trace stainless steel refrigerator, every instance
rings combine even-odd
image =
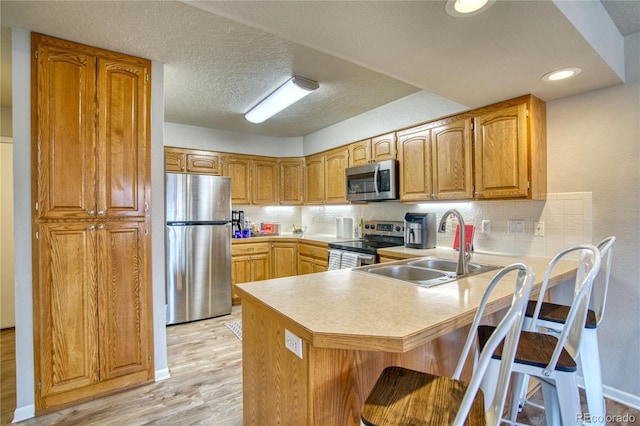
[[[231,310],[231,215],[230,178],[206,175],[167,173],[166,178],[166,323],[169,325],[229,314]]]

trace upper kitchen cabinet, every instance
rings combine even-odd
[[[280,205],[302,205],[304,202],[304,172],[305,158],[288,158],[280,160]]]
[[[148,95],[150,70],[147,63],[141,60],[123,58],[108,54],[97,55],[89,49],[74,47],[73,43],[43,36],[34,54],[36,62],[31,75],[38,84],[32,95],[34,108],[38,115],[35,123],[36,164],[37,175],[35,181],[35,216],[40,219],[56,219],[110,217],[141,217],[145,216],[146,154],[149,128]]]
[[[400,181],[400,201],[406,202],[431,200],[433,192],[432,187],[432,155],[430,131],[426,126],[419,127],[405,130],[398,133],[398,153]]]
[[[280,172],[278,160],[270,157],[258,157],[243,155],[224,155],[222,160],[223,168],[222,175],[231,177],[231,197],[233,205],[277,205],[279,202],[279,176]]]
[[[165,147],[165,172],[189,173],[193,173],[215,175],[220,175],[221,169],[219,154],[213,152],[167,147]]]
[[[546,200],[546,106],[544,102],[530,95],[488,106],[474,111],[475,159],[475,199],[487,199],[523,198],[538,200]]]
[[[252,160],[252,204],[259,205],[277,205],[279,202],[280,185],[279,180],[280,170],[278,160],[263,158]]]
[[[454,119],[431,129],[432,169],[432,179],[433,199],[440,200],[456,200],[472,198],[473,190],[471,127],[471,119]]]
[[[351,167],[392,159],[396,160],[396,135],[395,132],[383,135],[350,144],[348,148],[349,150],[349,167]]]
[[[348,166],[348,147],[342,147],[325,152],[325,199],[327,204],[347,204],[346,193],[346,181],[345,170]]]
[[[472,198],[472,163],[471,118],[451,118],[398,132],[398,154],[400,166],[400,201],[453,200]]]
[[[315,155],[307,156],[305,160],[306,164],[305,183],[305,204],[323,204],[325,201],[325,158],[324,154],[317,154]]]
[[[346,183],[345,170],[348,166],[349,151],[347,146],[341,147],[306,157],[305,190],[305,204],[347,204],[346,195]]]
[[[251,158],[244,156],[230,156],[225,155],[222,160],[223,168],[222,176],[227,176],[231,178],[231,197],[232,205],[247,205],[251,204]]]

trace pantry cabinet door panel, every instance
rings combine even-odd
[[[81,52],[77,52],[62,45],[43,44],[39,44],[33,56],[33,72],[32,104],[37,147],[32,154],[35,162],[38,209],[36,213],[38,219],[77,218],[89,218],[96,207],[95,194],[96,159],[95,114],[95,58]],[[34,34],[33,45],[37,44],[40,37]]]
[[[96,243],[96,232],[88,223],[58,223],[39,226],[38,255],[39,280],[35,282],[34,292],[37,296],[34,308],[37,326],[34,330],[37,334],[35,351],[38,355],[36,359],[36,381],[41,383],[41,388],[36,390],[36,397],[42,407],[50,405],[47,401],[57,395],[85,387],[99,381],[98,349],[97,292],[96,259],[95,251]]]
[[[149,98],[148,69],[145,65],[104,59],[98,59],[98,92],[99,98],[98,141],[99,187],[103,189],[99,193],[97,214],[109,217],[129,217],[144,216],[145,188],[145,179],[148,160],[145,155],[147,151],[149,118],[147,114]]]
[[[143,222],[99,224],[99,251],[98,264],[100,281],[99,286],[100,352],[101,380],[111,379],[116,377],[147,370],[150,366],[148,331],[149,316],[148,307],[151,302],[145,280],[144,257],[145,236]]]

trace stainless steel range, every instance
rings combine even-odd
[[[371,220],[364,222],[363,235],[362,239],[346,241],[341,241],[328,244],[330,252],[330,262],[329,269],[337,269],[378,263],[377,249],[404,245],[404,222],[400,221],[391,221]],[[336,265],[336,258],[340,258],[340,266]]]

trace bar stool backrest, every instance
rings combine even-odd
[[[590,303],[590,307],[594,312],[596,316],[596,327],[598,327],[601,322],[604,315],[610,276],[613,250],[616,240],[616,236],[609,236],[601,241],[597,246],[600,251],[602,263],[601,262],[600,270],[594,281]]]
[[[454,425],[462,425],[465,421],[481,382],[489,364],[491,357],[498,346],[504,340],[501,362],[496,391],[494,395],[493,401],[485,401],[487,424],[498,424],[503,410],[509,383],[513,362],[521,331],[524,317],[524,313],[534,281],[534,274],[530,267],[521,263],[517,263],[508,266],[499,271],[486,289],[475,316],[455,371],[452,378],[458,379],[467,360],[472,346],[475,342],[478,327],[491,292],[506,275],[513,271],[518,271],[511,305],[487,342],[474,368],[471,380],[454,421]]]
[[[580,341],[584,327],[594,280],[600,269],[601,263],[601,255],[599,249],[592,245],[580,245],[563,250],[552,259],[548,267],[531,323],[531,330],[535,330],[535,325],[538,319],[541,305],[553,268],[562,259],[577,252],[578,256],[578,262],[574,290],[574,296],[566,319],[553,354],[549,363],[543,370],[542,376],[548,377],[554,370],[563,348],[575,359],[579,356]]]

